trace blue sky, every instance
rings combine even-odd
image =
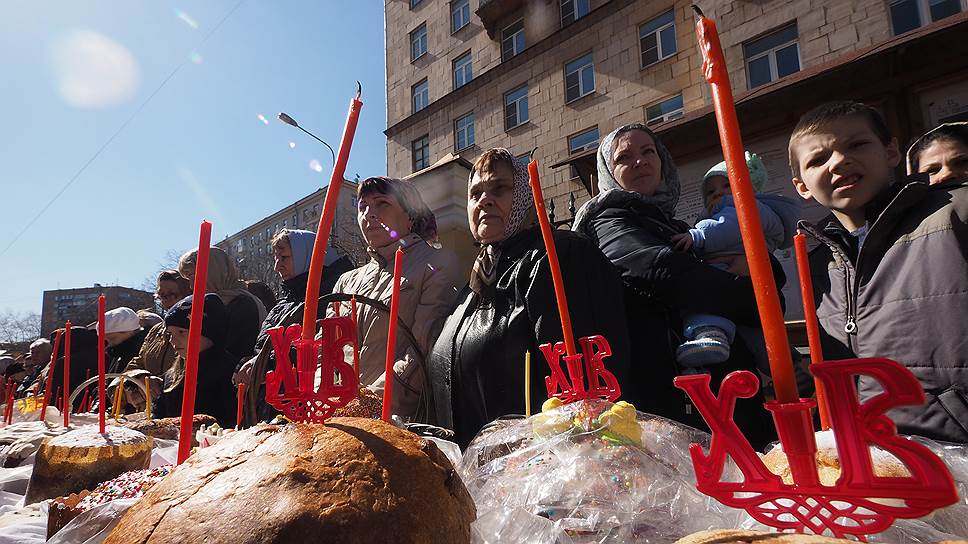
[[[383,1],[350,2],[323,0],[215,0],[170,2],[115,0],[56,2],[17,0],[5,3],[0,20],[0,99],[3,121],[0,140],[0,251],[134,113],[133,119],[34,225],[0,256],[0,311],[40,311],[43,289],[91,286],[95,283],[140,286],[170,252],[195,246],[201,219],[213,221],[213,240],[219,240],[328,183],[332,166],[329,152],[294,128],[278,123],[276,114],[283,110],[335,147],[339,140],[356,79],[362,81],[364,105],[346,176],[386,173]],[[178,66],[182,66],[140,111],[136,111]],[[322,173],[309,168],[314,158],[322,165]]]

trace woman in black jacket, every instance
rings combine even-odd
[[[602,141],[598,154],[598,195],[583,206],[576,215],[575,230],[590,237],[620,272],[624,281],[626,308],[631,339],[632,381],[624,387],[625,395],[642,411],[663,416],[700,428],[706,426],[683,392],[674,387],[673,378],[681,373],[676,361],[675,349],[681,342],[682,314],[705,313],[723,316],[738,324],[760,326],[751,282],[748,276],[731,272],[743,269],[746,260],[739,260],[728,272],[705,264],[689,252],[675,251],[671,239],[672,235],[687,232],[689,225],[674,218],[680,190],[676,167],[664,144],[643,124],[630,124],[615,130]],[[769,417],[762,407],[762,397],[737,402],[736,420],[755,446],[763,446],[773,435]],[[732,346],[730,360],[708,367],[714,392],[729,371],[741,369],[755,370],[754,361],[741,341]]]
[[[525,413],[524,372],[525,351],[530,351],[532,358],[530,382],[533,411],[548,397],[544,377],[550,374],[539,349],[539,345],[564,341],[545,247],[537,223],[525,164],[504,148],[483,152],[473,166],[469,183],[468,213],[471,232],[481,247],[468,285],[460,295],[458,307],[447,320],[431,354],[430,372],[438,425],[454,429],[457,442],[464,448],[485,424],[503,415]],[[556,230],[554,239],[563,275],[574,335],[576,339],[599,334],[609,341],[613,354],[603,362],[624,386],[628,367],[628,335],[624,318],[621,281],[604,256],[589,240],[572,232]]]

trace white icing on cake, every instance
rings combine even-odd
[[[100,433],[97,424],[77,429],[49,440],[48,445],[52,447],[74,448],[115,446],[120,445],[132,445],[144,443],[148,440],[146,435],[131,429],[115,426],[106,426],[104,435]]]

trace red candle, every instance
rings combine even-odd
[[[814,294],[810,272],[805,236],[798,231],[794,238],[795,251],[803,305],[807,336],[811,359],[811,366],[818,364],[823,361],[823,356],[820,337],[819,325],[814,304]],[[826,430],[830,428],[829,421],[829,413],[822,384],[819,379],[814,379],[822,429]]]
[[[357,309],[355,293],[351,298],[351,317],[355,332],[356,330],[357,337],[354,341],[353,347],[354,363],[354,369],[358,378],[360,377],[359,356],[359,337],[357,317]]]
[[[543,240],[547,251],[555,295],[562,326],[563,335],[567,353],[570,357],[577,354],[562,276],[553,237],[553,231],[546,211],[538,173],[537,161],[533,160],[528,164],[529,178]]]
[[[100,433],[105,433],[105,405],[106,399],[105,386],[105,350],[106,346],[105,341],[105,297],[102,293],[98,300],[98,323],[97,327],[98,333],[98,390],[99,412],[99,429]]]
[[[12,379],[8,379],[5,385],[5,399],[6,403],[4,415],[4,425],[9,425],[12,421],[12,415],[14,395],[14,383]]]
[[[71,332],[72,326],[69,320],[65,323],[65,349],[63,375],[63,387],[64,393],[62,405],[64,406],[63,415],[63,424],[66,429],[69,425],[69,418],[72,407],[69,398],[71,392],[70,385],[71,340]]]
[[[324,202],[324,207],[317,229],[310,266],[305,301],[302,334],[303,340],[312,340],[315,334],[319,292],[319,286],[322,276],[328,239],[338,203],[338,196],[344,177],[345,170],[356,129],[362,104],[359,93],[352,99],[336,161]]]
[[[84,394],[79,405],[79,412],[90,412],[89,386],[85,385]],[[86,371],[85,384],[90,378],[90,369]]]
[[[696,25],[698,42],[704,58],[703,67],[704,76],[709,83],[730,184],[740,225],[740,229],[761,320],[777,400],[782,403],[798,402],[798,396],[787,335],[778,295],[747,166],[725,60],[714,21],[700,15]]]
[[[237,424],[236,428],[240,430],[242,427],[244,411],[243,408],[245,392],[245,383],[243,382],[238,384],[237,393]]]
[[[193,291],[193,301],[190,316],[189,336],[185,366],[177,464],[181,464],[189,456],[190,452],[193,430],[193,421],[198,369],[198,362],[203,315],[204,299],[206,291],[207,274],[211,233],[211,223],[207,221],[201,223]]]
[[[394,370],[397,321],[399,310],[399,295],[402,272],[403,256],[402,248],[398,247],[395,254],[392,295],[390,309],[385,366],[385,380],[382,411],[382,418],[385,422],[390,420],[391,412],[392,386],[395,375]]]
[[[51,355],[44,391],[44,397],[42,403],[40,418],[41,422],[45,420],[47,406],[51,397],[53,378],[62,331],[58,329],[55,334],[55,338]]]

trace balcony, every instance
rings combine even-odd
[[[498,32],[498,23],[506,16],[520,9],[524,4],[526,0],[480,0],[479,6],[475,13],[480,19],[489,37],[494,39]]]

